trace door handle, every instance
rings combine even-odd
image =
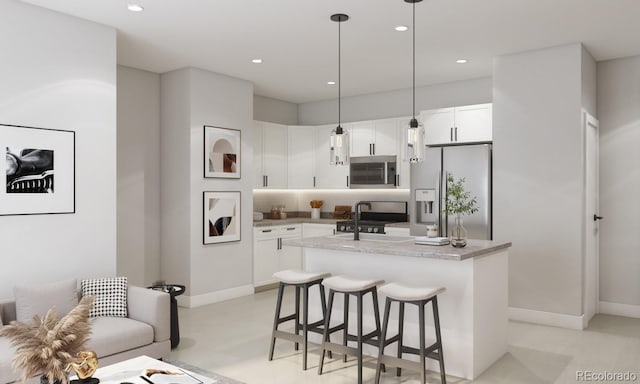
[[[313,176],[313,186],[315,189],[316,185],[316,178],[317,177]]]
[[[453,127],[451,127],[450,130],[450,141],[454,142],[452,141],[454,141],[453,136]]]
[[[373,155],[373,152],[372,145],[370,142],[369,147],[369,154],[372,155]]]
[[[458,140],[457,135],[458,127],[454,127],[455,129],[455,141],[457,142]]]
[[[599,216],[596,214],[593,215],[593,220],[596,221],[601,220],[604,218],[601,216]]]
[[[265,175],[265,187],[268,187],[268,175]]]
[[[375,155],[375,143],[372,144],[373,152],[372,150],[372,155]]]
[[[346,179],[346,186],[349,187],[349,177],[347,174]]]

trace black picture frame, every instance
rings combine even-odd
[[[0,146],[5,152],[6,162],[0,173],[3,182],[0,191],[0,216],[56,214],[74,214],[76,210],[76,131],[6,124],[0,124]]]

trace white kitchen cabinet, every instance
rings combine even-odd
[[[274,283],[277,281],[272,277],[275,272],[286,269],[302,269],[302,249],[298,247],[283,246],[283,240],[295,238],[301,239],[302,229],[300,224],[289,225],[264,227],[254,228],[253,252],[254,258],[254,287],[258,287]]]
[[[333,124],[314,127],[315,133],[315,151],[313,155],[315,164],[315,188],[324,189],[344,189],[349,188],[349,165],[338,166],[330,164],[330,141],[331,131],[337,127]]]
[[[481,142],[492,141],[492,103],[431,110],[421,112],[420,119],[425,127],[425,139],[426,145],[436,145],[456,143]]]
[[[409,126],[409,123],[412,117],[396,118],[397,124],[397,132],[398,142],[397,140],[398,165],[397,188],[404,189],[410,189],[410,163],[405,160],[405,138],[406,132]]]
[[[302,228],[302,237],[305,238],[315,237],[328,236],[335,235],[335,231],[336,225],[334,224],[329,224],[307,223],[303,223]]]
[[[394,227],[385,226],[385,233],[386,235],[395,236],[409,236],[410,234],[410,229],[408,228]]]
[[[300,188],[307,189],[314,188],[315,172],[315,128],[311,126],[288,126],[288,188]]]
[[[350,152],[351,156],[389,155],[397,155],[397,119],[380,119],[382,120],[367,121],[348,123],[344,125],[351,131],[351,143]]]
[[[284,125],[266,122],[257,121],[253,123],[255,127],[254,136],[254,171],[255,177],[254,184],[254,188],[274,188],[278,189],[287,188],[288,132],[288,127]]]

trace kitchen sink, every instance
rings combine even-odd
[[[409,236],[393,236],[381,234],[360,233],[359,235],[360,241],[390,242],[397,242],[414,241],[414,238]],[[346,233],[330,236],[337,239],[353,240],[354,234],[352,233]]]

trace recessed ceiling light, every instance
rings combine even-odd
[[[252,59],[252,63],[259,64],[260,64],[264,61],[260,58],[255,58],[257,59]]]
[[[469,62],[465,59],[459,59],[455,61],[457,62],[455,63],[462,64]]]
[[[133,12],[140,12],[144,10],[144,9],[141,5],[137,4],[129,4],[127,9]]]
[[[396,31],[403,32],[407,31],[409,28],[407,26],[401,25],[400,26],[396,26],[395,29]]]
[[[334,85],[337,83],[334,81],[328,81],[327,84],[330,85]]]

